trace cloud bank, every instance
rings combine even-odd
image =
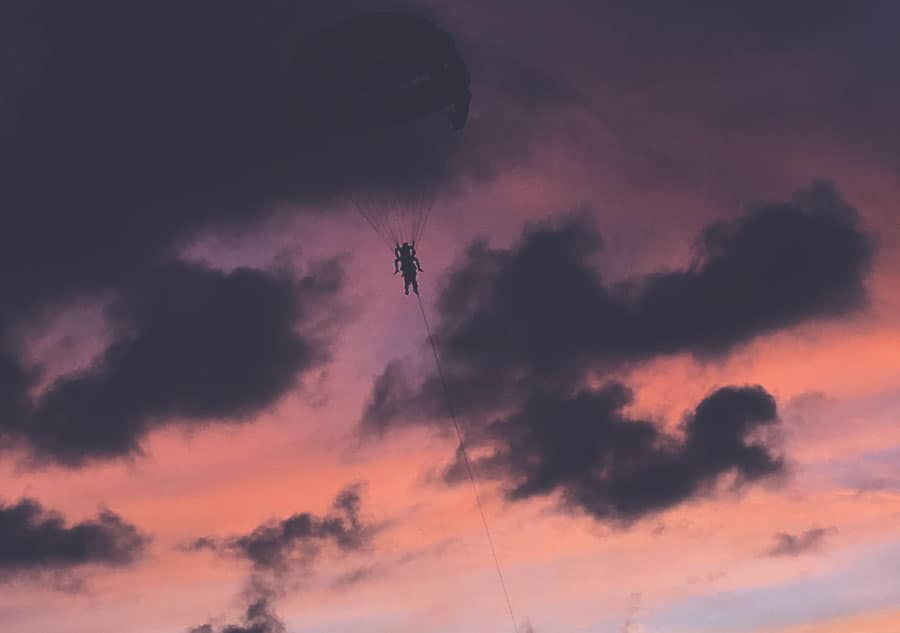
[[[0,504],[0,580],[24,573],[49,572],[65,572],[90,566],[120,567],[133,564],[144,551],[150,538],[112,511],[103,509],[95,518],[69,525],[60,514],[46,509],[37,501],[25,498],[14,504]]]

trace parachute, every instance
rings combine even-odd
[[[350,200],[372,229],[391,247],[398,242],[415,242],[421,238],[441,183],[441,177],[467,120],[471,96],[469,71],[450,35],[422,17],[395,13],[379,12],[345,19],[315,34],[302,49],[295,79],[307,88],[300,115],[327,133],[352,134],[377,154],[368,169],[372,186],[359,187]]]

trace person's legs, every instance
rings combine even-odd
[[[408,295],[409,293],[409,287],[411,282],[409,278],[405,276],[404,280],[405,294]]]
[[[413,286],[414,293],[417,295],[419,294],[417,278],[413,278],[412,282]]]

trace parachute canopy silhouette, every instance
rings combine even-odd
[[[300,50],[296,79],[305,90],[299,115],[325,133],[350,134],[363,139],[385,158],[372,161],[373,187],[361,187],[350,199],[374,230],[388,243],[418,240],[425,228],[446,164],[467,121],[471,96],[469,71],[450,35],[422,17],[395,13],[381,12],[347,18],[314,34]]]

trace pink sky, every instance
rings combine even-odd
[[[812,322],[757,338],[720,361],[701,362],[684,354],[657,358],[618,373],[637,396],[629,411],[674,430],[683,414],[718,386],[761,383],[778,399],[787,476],[733,495],[724,483],[714,492],[622,528],[559,510],[552,499],[509,503],[494,483],[482,482],[486,509],[516,614],[538,633],[898,633],[900,626],[900,338],[900,228],[895,210],[900,188],[895,165],[819,130],[761,137],[755,130],[700,130],[695,119],[674,109],[659,120],[657,141],[701,165],[705,186],[662,180],[655,187],[634,176],[644,168],[627,142],[615,140],[600,117],[590,117],[578,142],[561,134],[541,139],[529,160],[438,205],[419,250],[426,273],[420,276],[426,310],[437,319],[433,298],[470,240],[484,236],[496,247],[513,244],[526,224],[587,206],[607,243],[597,265],[606,280],[686,265],[693,237],[712,220],[733,217],[746,197],[783,198],[818,177],[831,178],[880,243],[869,285],[870,308],[846,319]],[[231,622],[240,616],[249,566],[241,561],[178,549],[200,535],[226,538],[298,512],[327,513],[336,494],[349,483],[363,482],[362,518],[381,527],[369,548],[346,554],[327,549],[309,570],[291,575],[274,606],[291,633],[374,632],[486,633],[511,628],[470,488],[445,486],[426,477],[452,457],[456,442],[421,428],[392,432],[380,441],[360,440],[357,424],[377,373],[395,356],[432,370],[416,302],[402,295],[388,252],[360,218],[349,215],[298,216],[231,241],[204,235],[185,252],[221,268],[266,265],[286,251],[300,271],[317,259],[344,253],[349,277],[343,296],[353,317],[341,324],[332,360],[265,413],[242,424],[156,430],[143,442],[144,455],[71,469],[55,466],[32,468],[11,457],[0,461],[2,501],[33,497],[75,524],[105,505],[153,537],[147,555],[124,569],[90,568],[79,592],[65,592],[25,577],[8,582],[0,593],[0,630],[21,633],[181,633],[205,622]],[[35,329],[28,353],[61,374],[86,364],[109,343],[102,318],[91,305],[60,313],[58,321]],[[799,534],[818,527],[828,531],[819,549],[793,557],[765,557],[777,533]],[[361,568],[372,573],[342,586],[337,580]]]
[[[376,539],[375,553],[327,561],[277,606],[293,631],[416,630],[493,630],[506,625],[501,598],[469,489],[448,490],[422,480],[422,473],[451,453],[452,444],[420,431],[398,433],[383,442],[353,451],[355,422],[385,354],[400,352],[427,360],[413,304],[397,296],[387,258],[359,224],[331,226],[324,222],[314,228],[323,237],[310,239],[306,226],[277,239],[303,259],[326,253],[338,242],[350,251],[351,288],[359,313],[345,331],[321,387],[327,404],[312,408],[301,395],[290,396],[252,424],[196,431],[189,436],[176,429],[156,433],[145,443],[145,457],[79,470],[24,471],[7,462],[1,484],[8,497],[32,496],[74,521],[90,516],[102,502],[154,535],[152,555],[135,569],[91,574],[87,595],[67,595],[17,583],[4,592],[0,607],[16,631],[112,632],[123,624],[136,633],[183,631],[186,624],[234,612],[244,575],[241,566],[174,549],[199,534],[226,535],[247,532],[262,521],[304,510],[323,512],[344,483],[367,480],[364,513],[390,525]],[[702,365],[683,356],[659,360],[636,369],[629,378],[638,395],[634,407],[667,425],[716,385],[751,383],[770,385],[781,406],[792,470],[788,481],[734,498],[724,495],[677,508],[625,531],[612,531],[587,519],[556,514],[548,503],[508,504],[487,487],[487,508],[518,615],[528,618],[537,631],[615,630],[631,594],[641,595],[634,631],[676,631],[647,623],[673,605],[713,595],[814,580],[865,558],[873,545],[898,546],[896,527],[900,511],[896,458],[875,463],[871,456],[900,446],[896,417],[900,393],[900,324],[894,315],[897,277],[880,265],[873,279],[874,310],[856,319],[802,327],[758,340],[722,364]],[[627,236],[631,225],[600,195],[593,201],[579,172],[570,184],[537,161],[532,167],[439,209],[423,247],[425,293],[467,238],[486,232],[503,244],[528,220],[548,216],[590,200],[600,226]],[[850,614],[819,621],[811,604],[807,623],[746,631],[896,631],[896,613],[855,605],[848,586]],[[760,559],[775,531],[802,532],[814,525],[836,529],[825,550],[793,560]],[[399,557],[420,550],[423,556],[349,587],[334,590],[329,583],[344,570],[374,562],[391,568]],[[616,201],[615,208],[652,204],[654,196],[605,176],[593,185]],[[863,493],[844,475],[844,463],[857,463],[857,481],[879,478],[894,484]],[[853,202],[856,181],[851,173],[834,175]],[[685,246],[662,241],[674,266]],[[623,270],[623,253],[612,236],[607,249]],[[860,205],[868,225],[883,225],[884,218]],[[866,200],[880,199],[872,183],[860,177]],[[477,213],[486,208],[502,210],[503,228],[497,231],[493,214]],[[681,210],[679,223],[697,226],[703,220]],[[783,177],[801,181],[786,164]],[[638,251],[638,265],[653,256]],[[893,195],[891,184],[884,182],[884,197]]]

